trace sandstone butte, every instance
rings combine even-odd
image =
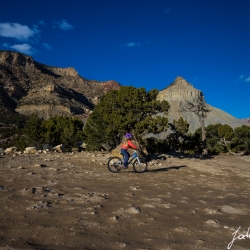
[[[173,83],[166,88],[159,92],[157,99],[162,101],[163,100],[167,100],[170,105],[170,109],[168,115],[169,122],[171,122],[175,119],[176,120],[182,117],[190,124],[189,128],[190,132],[194,132],[194,131],[201,126],[195,114],[190,112],[181,112],[180,109],[181,102],[185,102],[186,100],[191,102],[198,96],[203,96],[203,94],[200,90],[196,89],[182,77],[178,76]],[[210,110],[205,121],[205,125],[207,126],[210,124],[227,124],[234,128],[246,124],[242,120],[238,119],[227,113],[219,109],[207,104]]]

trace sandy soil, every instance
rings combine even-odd
[[[147,173],[139,174],[134,173],[132,167],[117,174],[109,172],[107,168],[108,154],[88,154],[84,152],[75,153],[21,156],[1,156],[0,161],[0,250],[27,249],[105,249],[109,250],[118,249],[154,249],[227,249],[228,245],[232,249],[250,249],[250,236],[247,231],[250,226],[250,203],[249,199],[250,183],[250,156],[239,157],[222,155],[203,160],[198,158],[186,157],[171,157],[167,155],[160,155],[157,160],[152,161]],[[235,238],[232,246],[228,244]]]

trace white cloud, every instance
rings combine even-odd
[[[245,75],[240,75],[239,78],[240,81],[246,82],[250,82],[250,76],[246,77]]]
[[[57,25],[52,27],[55,28],[58,26],[60,27],[58,28],[62,28],[60,29],[67,31],[65,30],[69,30],[74,29],[74,26],[70,25],[66,20],[62,19],[62,20],[58,22],[53,22]]]
[[[42,43],[44,47],[48,50],[52,50],[52,48],[49,44],[45,43]]]
[[[27,40],[31,37],[35,36],[35,34],[39,32],[37,28],[35,26],[34,29],[30,29],[28,26],[19,24],[20,23],[0,23],[0,36],[5,37],[18,39],[16,40]]]
[[[246,82],[250,82],[250,76],[245,79]]]
[[[36,51],[36,50],[32,48],[29,44],[26,43],[22,44],[16,44],[8,47],[11,48],[17,51],[25,54],[30,55],[34,54]]]
[[[121,46],[122,47],[136,47],[140,46],[140,43],[130,42],[128,43],[127,43]]]

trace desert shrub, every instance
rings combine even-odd
[[[42,129],[43,127],[43,134],[44,142],[49,144],[53,146],[55,146],[59,144],[63,144],[68,148],[75,147],[79,145],[79,142],[83,140],[83,122],[77,118],[73,118],[61,116],[57,116],[59,117],[52,117],[49,119],[43,122]]]
[[[173,123],[169,123],[169,127],[171,131],[172,132],[168,134],[167,139],[168,144],[172,151],[179,151],[183,152],[186,150],[188,145],[187,140],[189,139],[187,136],[187,135],[189,128],[189,123],[181,117],[177,120],[173,120]]]
[[[240,126],[242,127],[238,127],[233,130],[233,133],[230,145],[232,151],[235,152],[248,151],[250,148],[250,126],[244,125]]]
[[[225,145],[224,147],[221,141],[221,137],[219,135],[219,129],[220,129],[222,125],[220,124],[211,124],[206,127],[207,137],[207,145],[209,154],[213,155],[216,154],[220,154],[221,152],[225,152],[226,150]]]
[[[15,112],[8,112],[6,111],[1,114],[0,121],[0,148],[8,148],[6,147],[14,146],[17,139],[22,133],[22,129],[28,117],[19,114]]]
[[[154,137],[149,138],[145,139],[145,141],[144,145],[146,146],[148,153],[152,154],[153,153],[161,153],[170,151],[170,146],[169,148],[168,141],[165,139],[158,139]]]

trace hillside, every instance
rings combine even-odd
[[[118,89],[122,86],[113,80],[102,82],[93,80],[89,80],[81,77],[75,69],[71,67],[65,68],[54,67],[42,64],[33,60],[33,58],[20,53],[8,51],[0,51],[0,109],[1,113],[5,113],[9,111],[16,112],[23,115],[37,114],[41,118],[47,119],[52,116],[64,115],[71,116],[78,116],[86,118],[98,102],[100,97],[108,91],[112,89]],[[196,116],[192,113],[184,113],[179,111],[180,103],[186,100],[192,101],[195,96],[204,94],[199,90],[195,89],[191,84],[181,77],[177,77],[174,82],[158,93],[157,100],[167,100],[170,105],[170,109],[168,117],[170,122],[182,116],[190,123],[190,132],[194,132],[200,125]],[[227,124],[234,128],[242,125],[246,123],[217,108],[209,106],[211,110],[205,122],[206,126],[210,124],[218,123]]]
[[[101,82],[93,80],[88,80],[78,75],[77,71],[73,67],[65,68],[61,68],[49,66],[34,61],[32,57],[20,53],[8,51],[0,51],[0,106],[1,110],[17,111],[21,114],[27,115],[36,114],[40,117],[46,119],[52,116],[61,115],[67,115],[69,116],[87,114],[94,108],[94,106],[98,101],[101,95],[112,89],[120,89],[120,84],[114,81],[109,81]]]

